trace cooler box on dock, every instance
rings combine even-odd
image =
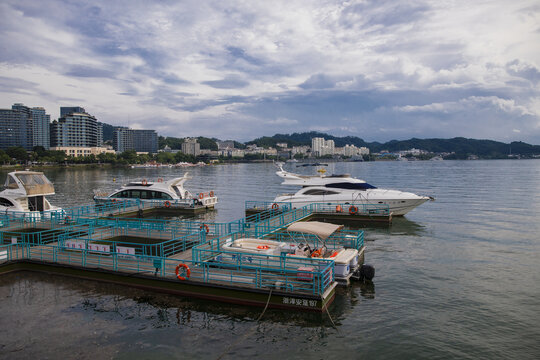
[[[310,267],[307,266],[303,267],[299,267],[297,270],[297,279],[303,281],[312,281],[313,279],[313,277],[314,267]]]

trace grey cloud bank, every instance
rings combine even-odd
[[[451,2],[417,1],[406,4],[392,1],[294,1],[252,2],[249,7],[238,1],[164,1],[160,2],[106,1],[46,1],[8,0],[0,3],[0,91],[5,108],[15,102],[44,107],[56,118],[59,106],[81,105],[101,121],[116,125],[129,125],[155,129],[162,135],[183,137],[196,135],[243,140],[285,132],[324,131],[340,136],[359,136],[371,142],[416,137],[463,137],[506,141],[520,140],[540,145],[540,31],[540,8],[535,1]]]

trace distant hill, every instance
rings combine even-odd
[[[522,142],[513,142],[509,144],[490,140],[481,140],[458,137],[450,139],[441,139],[437,138],[429,139],[419,139],[415,138],[400,141],[394,140],[385,143],[373,142],[369,143],[358,137],[346,136],[348,137],[338,137],[323,133],[317,132],[304,132],[306,133],[281,134],[277,134],[271,137],[261,137],[248,142],[245,144],[254,144],[265,147],[275,147],[277,143],[284,142],[289,146],[311,145],[311,139],[314,137],[322,137],[328,140],[334,140],[336,147],[342,147],[348,144],[354,145],[358,147],[365,147],[369,148],[371,152],[379,152],[384,149],[392,152],[414,148],[437,153],[447,152],[448,153],[456,153],[458,158],[471,154],[477,155],[486,158],[495,158],[506,157],[510,154],[529,155],[540,154],[540,145],[532,145]]]

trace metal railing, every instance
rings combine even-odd
[[[143,274],[147,273],[166,279],[176,279],[176,269],[179,264],[186,264],[190,269],[189,280],[193,280],[206,283],[216,283],[264,289],[277,288],[287,292],[321,294],[333,283],[334,262],[325,260],[313,261],[309,259],[288,258],[284,256],[275,256],[258,265],[244,263],[241,259],[234,264],[215,262],[201,262],[193,260],[178,260],[157,256],[138,254],[127,254],[116,251],[102,252],[89,249],[70,249],[57,245],[50,245],[32,246],[28,244],[12,244],[8,245],[0,245],[0,262],[26,259],[93,269],[97,268],[117,272]]]

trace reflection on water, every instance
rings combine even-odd
[[[46,358],[95,358],[96,350],[102,358],[232,358],[242,357],[302,359],[309,358],[477,358],[534,359],[539,354],[540,264],[537,258],[540,248],[538,215],[540,211],[540,161],[443,161],[438,162],[330,163],[328,173],[349,173],[382,188],[391,188],[434,196],[438,200],[423,204],[403,218],[394,218],[392,227],[364,227],[366,243],[365,261],[377,268],[373,284],[354,283],[350,288],[340,288],[329,314],[338,328],[334,328],[327,315],[268,310],[260,322],[255,322],[263,309],[230,305],[158,294],[112,285],[33,273],[17,273],[0,276],[0,354],[9,359]],[[218,210],[202,215],[205,221],[231,221],[243,217],[245,200],[270,201],[275,195],[295,189],[283,188],[272,164],[239,164],[189,169],[193,178],[185,185],[192,193],[213,189],[219,198]],[[50,202],[64,207],[90,203],[94,187],[112,190],[128,179],[182,177],[183,169],[105,169],[48,169],[44,171],[56,186],[57,194]]]

